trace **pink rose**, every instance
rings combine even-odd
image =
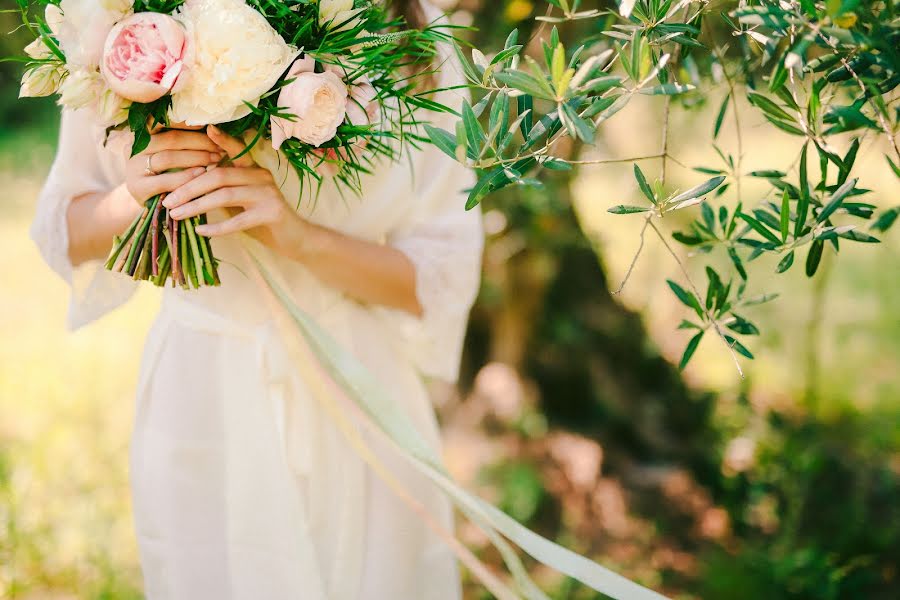
[[[110,32],[106,40],[101,66],[101,71],[110,88],[119,95],[134,102],[147,103],[158,99],[171,91],[183,75],[187,44],[184,28],[170,16],[158,13],[144,12],[134,14],[117,24]]]
[[[279,149],[286,139],[295,138],[305,143],[318,147],[334,138],[340,125],[344,122],[347,112],[348,89],[340,76],[330,70],[320,73],[314,73],[315,60],[307,56],[295,61],[289,70],[287,76],[292,82],[281,88],[278,99],[278,106],[296,118],[292,120],[279,117],[272,117],[272,138],[274,148]]]

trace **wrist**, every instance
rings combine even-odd
[[[277,227],[284,232],[280,234],[276,233],[275,239],[279,240],[279,252],[300,263],[306,263],[321,253],[325,240],[323,228],[308,221],[288,207],[287,213]]]

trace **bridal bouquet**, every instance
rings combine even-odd
[[[35,40],[24,49],[28,56],[20,97],[59,95],[59,104],[70,109],[89,109],[107,130],[130,130],[134,135],[132,156],[146,149],[155,128],[216,125],[231,135],[246,139],[248,152],[256,143],[269,143],[282,154],[300,177],[302,190],[316,191],[326,178],[333,178],[339,186],[360,192],[360,175],[368,173],[378,159],[397,160],[404,145],[426,141],[418,133],[416,109],[447,110],[429,99],[419,83],[433,68],[437,43],[452,39],[439,24],[415,31],[390,14],[382,1],[360,0],[17,0],[26,26],[35,34]],[[143,212],[114,243],[106,267],[161,286],[169,280],[186,288],[220,284],[210,241],[194,232],[206,215],[179,222],[169,217],[160,196],[149,199]]]

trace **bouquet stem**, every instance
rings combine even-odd
[[[148,199],[144,209],[123,234],[115,238],[105,266],[109,270],[127,274],[136,280],[146,280],[159,287],[165,286],[168,280],[186,289],[204,286],[216,286],[220,284],[215,258],[208,238],[198,235],[195,231],[196,226],[207,221],[205,216],[179,221],[172,219],[162,204],[163,195]]]

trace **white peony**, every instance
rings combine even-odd
[[[192,125],[216,124],[235,120],[249,114],[250,110],[244,102],[257,105],[261,96],[272,88],[297,55],[297,49],[288,45],[259,12],[248,6],[244,0],[187,0],[175,16],[185,25],[191,48],[191,55],[186,57],[187,72],[179,90],[172,95],[171,120]]]
[[[60,95],[59,104],[74,110],[85,108],[92,112],[99,125],[106,126],[113,126],[123,122],[127,119],[130,102],[120,96],[109,89],[104,78],[97,70],[81,69],[68,73],[59,89]]]
[[[22,78],[19,95],[20,98],[29,97],[43,97],[51,95],[57,92],[59,88],[65,72],[58,63],[49,62],[45,62],[25,72]]]
[[[38,37],[30,43],[24,48],[24,52],[31,58],[38,60],[45,59],[51,57],[52,53],[44,41],[44,37]]]
[[[351,29],[356,26],[358,20],[353,18],[364,9],[358,9],[354,10],[354,0],[319,0],[319,22],[320,26],[324,26],[337,27],[339,31],[346,29]]]
[[[54,4],[47,4],[45,11],[45,20],[51,32],[55,35],[57,35],[64,20],[64,16],[60,7]]]
[[[66,57],[67,65],[86,68],[99,65],[107,36],[114,25],[123,18],[133,12],[133,0],[62,0],[60,6],[63,16],[60,22],[58,12],[47,10],[48,23],[52,19],[57,22],[59,44]],[[54,23],[50,23],[52,29]]]

